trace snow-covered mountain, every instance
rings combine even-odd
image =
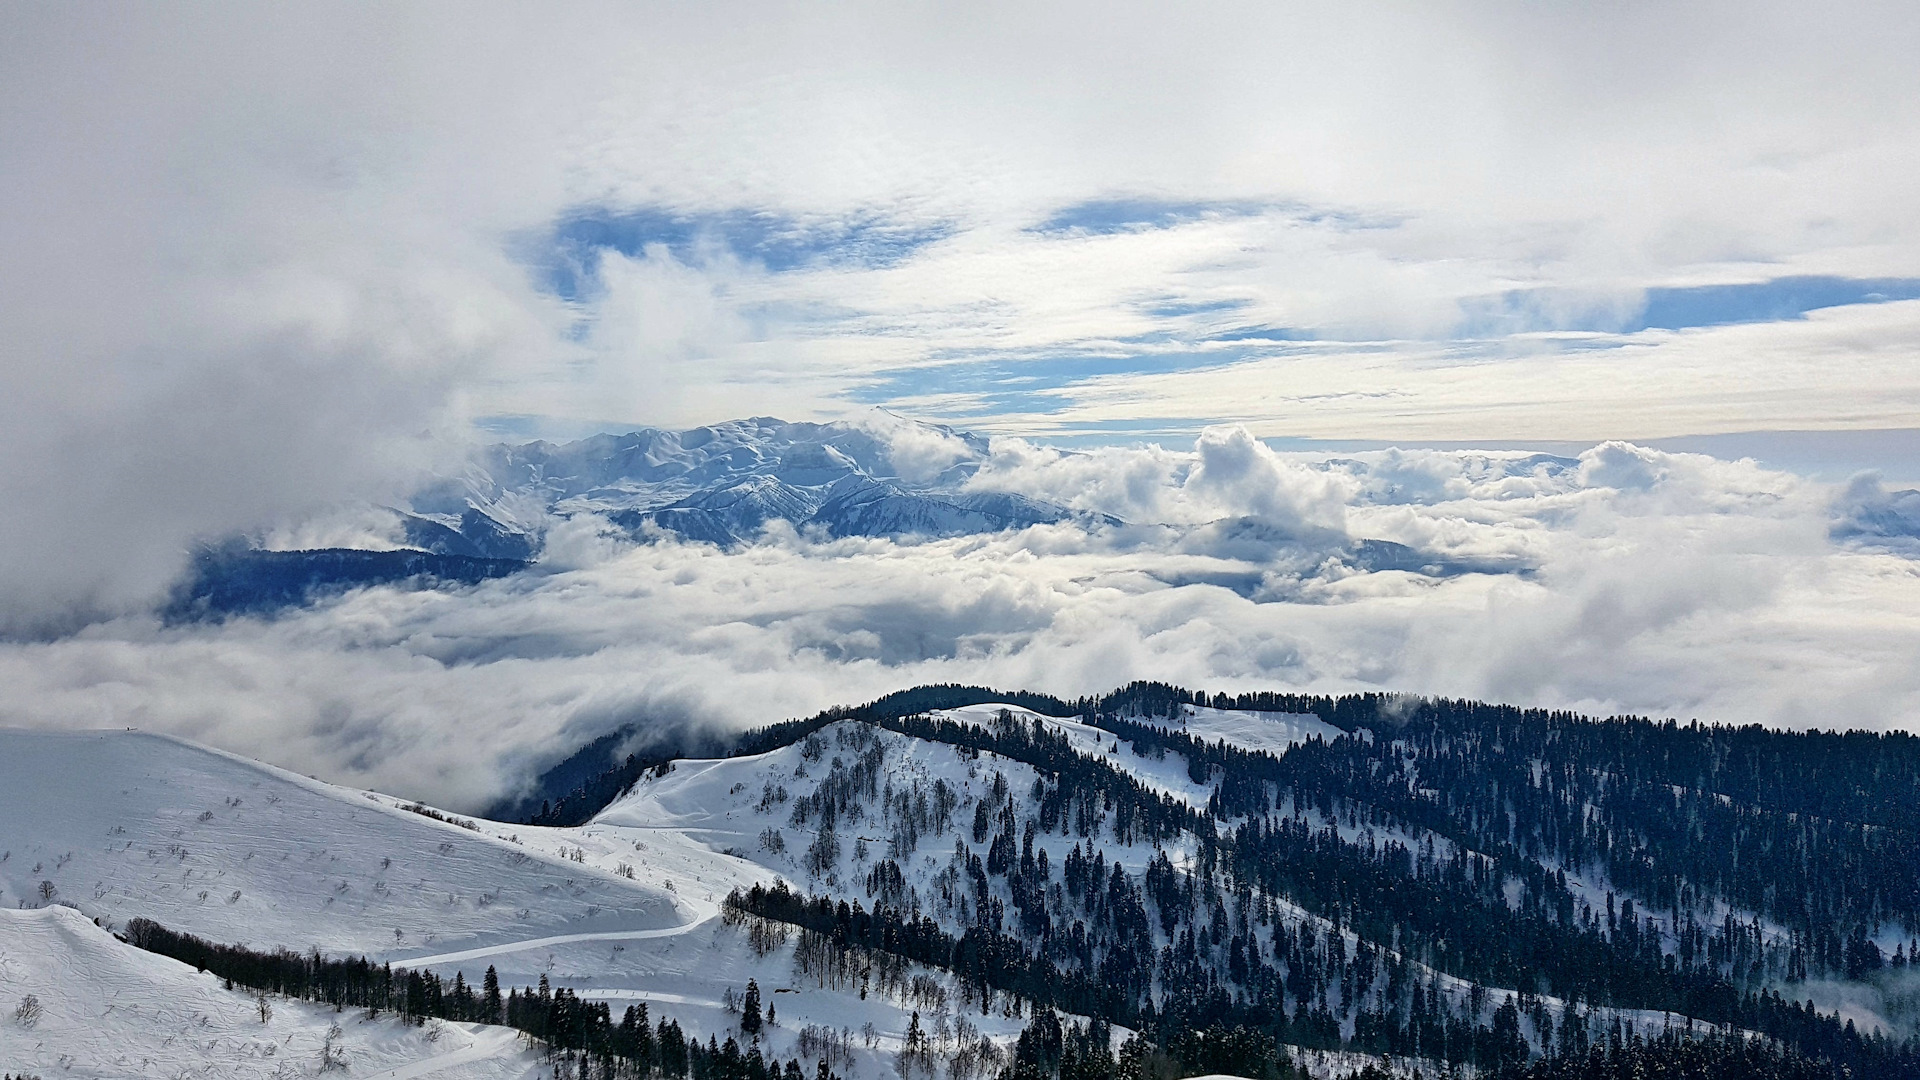
[[[330,1026],[340,1023],[337,1049],[355,1075],[522,1077],[552,1074],[509,1029],[437,1020],[423,1029],[275,997],[273,1019],[263,1024],[253,995],[111,937],[138,917],[221,944],[369,958],[478,985],[490,966],[506,988],[547,983],[621,1011],[640,1002],[684,1027],[690,1038],[740,1038],[772,1061],[829,1058],[839,1077],[892,1076],[894,1058],[918,1022],[943,1050],[995,1061],[1023,1024],[1016,1016],[957,1016],[960,988],[950,974],[909,965],[871,987],[805,978],[795,965],[796,936],[753,937],[720,910],[729,891],[772,881],[769,871],[670,821],[555,829],[463,818],[382,794],[343,789],[183,741],[130,731],[66,734],[0,730],[0,908],[0,952],[0,1065],[80,1077],[175,1075],[189,1063],[211,1076],[312,1075]],[[753,979],[778,1015],[754,1041],[741,1031],[737,999]],[[29,994],[36,1000],[30,1020],[11,1016]]]
[[[1011,474],[982,478],[991,450],[986,437],[886,415],[860,423],[793,423],[762,416],[678,432],[647,428],[564,443],[497,444],[480,450],[459,472],[427,482],[401,506],[343,509],[340,521],[314,522],[242,538],[201,550],[165,610],[172,620],[269,613],[360,587],[453,588],[519,572],[540,561],[549,532],[576,518],[638,544],[675,539],[732,549],[763,540],[771,529],[818,539],[869,537],[911,543],[1069,523],[1106,535],[1102,542],[1198,557],[1147,572],[1170,585],[1213,584],[1261,601],[1288,599],[1313,583],[1384,571],[1433,578],[1469,573],[1525,573],[1527,561],[1511,552],[1447,553],[1349,533],[1336,514],[1324,521],[1295,507],[1259,508],[1266,495],[1249,494],[1251,513],[1210,496],[1160,522],[1147,504],[1136,522],[1003,487]],[[1406,501],[1432,485],[1417,469],[1375,474],[1363,462],[1330,462],[1369,505]],[[1563,458],[1487,459],[1474,465],[1474,477],[1545,483],[1569,466]],[[1053,499],[1078,499],[1044,484]]]
[[[616,765],[597,813],[566,826],[467,819],[379,793],[347,790],[173,739],[126,731],[79,735],[0,731],[0,904],[29,909],[0,920],[0,993],[17,997],[12,1022],[0,1015],[0,1060],[78,1076],[128,1075],[132,1053],[164,1063],[182,1037],[234,1076],[269,1054],[257,1001],[134,948],[167,948],[141,919],[221,945],[367,958],[403,970],[408,1017],[440,1017],[437,1040],[354,1014],[359,1059],[407,1075],[472,1066],[471,1075],[523,1075],[519,1044],[414,986],[550,986],[553,1000],[648,1008],[719,1055],[754,1053],[773,1063],[826,1061],[839,1077],[989,1077],[1013,1059],[1041,1076],[1141,1075],[1142,1055],[1161,1055],[1176,1070],[1276,1076],[1289,1061],[1324,1079],[1372,1061],[1406,1074],[1584,1056],[1621,1033],[1728,1034],[1734,1046],[1781,1044],[1867,1075],[1911,1075],[1899,989],[1909,973],[1910,881],[1895,869],[1911,850],[1911,802],[1818,777],[1875,775],[1886,792],[1920,783],[1909,741],[1690,727],[1368,695],[1203,694],[1138,682],[1075,704],[1027,693],[1021,707],[969,686],[924,687],[743,735],[727,756]],[[284,1001],[279,1052],[315,1053],[326,1016]],[[1812,927],[1773,902],[1783,883],[1832,912]],[[1831,830],[1797,809],[1806,800],[1873,829]],[[1645,810],[1657,801],[1690,826],[1685,836],[1659,831]],[[1824,980],[1819,1011],[1778,997],[1775,987],[1808,995]],[[1662,872],[1686,864],[1686,894],[1663,894]],[[1720,871],[1727,864],[1765,872],[1766,892]],[[1768,786],[1787,759],[1808,790]],[[1663,753],[1622,756],[1651,739]],[[741,1004],[752,985],[763,1013]]]
[[[605,434],[561,445],[543,442],[490,447],[467,474],[434,485],[414,499],[414,515],[441,523],[480,553],[505,552],[502,539],[479,544],[512,515],[502,507],[538,507],[549,515],[602,514],[637,538],[655,530],[728,547],[752,539],[771,520],[835,536],[946,537],[1050,523],[1077,516],[1063,507],[1013,494],[965,491],[964,485],[987,459],[986,439],[946,427],[901,421],[891,437],[851,423],[790,423],[761,416],[681,432],[643,429],[619,435]],[[452,539],[441,537],[451,554],[458,550]]]

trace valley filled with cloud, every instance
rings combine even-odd
[[[1920,647],[1920,577],[1912,496],[1866,479],[1839,486],[1742,463],[1607,442],[1573,458],[1514,453],[1381,451],[1334,458],[1276,453],[1238,428],[1211,428],[1187,448],[1053,449],[1007,437],[978,452],[942,430],[878,418],[875,443],[926,471],[978,456],[966,491],[1013,492],[1081,512],[1053,523],[940,538],[841,535],[775,518],[734,546],[691,541],[651,525],[630,532],[592,511],[540,519],[545,549],[530,570],[477,585],[430,590],[379,585],[268,614],[170,623],[151,613],[118,616],[56,638],[0,644],[10,723],[58,727],[131,726],[173,732],[343,782],[410,791],[460,809],[485,806],[583,742],[630,723],[655,734],[696,726],[738,729],[935,681],[1031,688],[1070,698],[1143,677],[1196,686],[1455,695],[1585,711],[1791,727],[1890,728],[1920,704],[1920,676],[1902,660]],[[395,546],[392,519],[361,511],[361,544]],[[289,531],[266,544],[312,542]]]
[[[1867,4],[1814,16],[1789,4],[1654,9],[1220,5],[1173,20],[1150,6],[1005,5],[964,21],[927,8],[498,10],[480,19],[422,6],[370,12],[22,10],[0,54],[0,435],[0,725],[171,731],[343,783],[400,789],[465,809],[488,804],[585,741],[626,724],[750,726],[928,681],[972,681],[1074,696],[1144,677],[1225,689],[1376,690],[1787,727],[1910,727],[1920,701],[1920,197],[1920,28],[1909,5]],[[888,483],[936,485],[979,526],[945,532],[821,523],[816,503],[697,533],[713,507],[529,496],[503,471],[485,505],[538,540],[531,568],[447,588],[377,585],[271,611],[182,619],[164,612],[210,547],[396,549],[453,524],[491,446],[715,425],[750,416],[846,423],[884,447]],[[437,484],[458,496],[410,535],[392,514]]]

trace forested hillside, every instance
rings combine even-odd
[[[1667,1037],[1759,1036],[1787,1062],[1818,1062],[1862,1075],[1916,1075],[1912,1016],[1840,1014],[1814,1000],[1816,985],[1890,986],[1908,977],[1920,924],[1920,741],[1903,734],[1785,733],[1381,696],[1214,695],[1139,683],[1099,698],[1070,702],[1025,695],[1022,708],[986,704],[1012,695],[965,687],[932,687],[748,734],[730,757],[692,776],[671,760],[626,763],[567,800],[574,815],[607,792],[603,821],[636,823],[681,799],[739,830],[736,847],[791,882],[736,892],[734,912],[808,934],[822,954],[896,955],[956,972],[979,1009],[1020,998],[1079,1020],[1035,1034],[1025,1067],[1063,1076],[1200,1063],[1250,1076],[1284,1072],[1288,1045],[1509,1069],[1552,1061],[1559,1070],[1628,1068]],[[1076,1021],[1137,1030],[1127,1061],[1075,1057]],[[1296,732],[1276,748],[1261,724]]]

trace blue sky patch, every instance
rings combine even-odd
[[[1141,308],[1144,313],[1158,317],[1173,318],[1238,310],[1250,306],[1251,302],[1244,299],[1225,299],[1210,301],[1182,301],[1169,299]]]
[[[1632,333],[1650,329],[1677,330],[1748,323],[1799,320],[1812,311],[1840,306],[1920,299],[1920,278],[1854,278],[1809,275],[1784,277],[1761,282],[1646,289],[1639,303],[1609,303],[1603,299],[1582,302],[1559,289],[1519,290],[1464,303],[1467,315],[1456,335],[1468,338],[1492,337],[1510,333],[1549,331]]]
[[[1269,342],[1301,342],[1318,340],[1318,334],[1311,330],[1289,327],[1256,326],[1240,328],[1209,335],[1207,340],[1218,342],[1264,341]]]
[[[820,265],[846,265],[876,269],[898,264],[922,248],[952,234],[950,224],[905,224],[880,218],[806,220],[767,211],[739,209],[720,212],[685,212],[662,207],[623,209],[586,208],[560,219],[535,256],[551,289],[564,299],[577,300],[593,292],[593,276],[599,253],[611,250],[633,258],[658,245],[682,262],[696,264],[723,252],[776,273]]]
[[[1118,375],[1144,375],[1203,370],[1232,364],[1247,358],[1243,352],[1203,352],[1167,352],[1120,355],[1057,354],[1016,356],[993,355],[881,372],[875,380],[848,393],[848,399],[867,404],[885,404],[907,398],[964,394],[975,401],[977,412],[1057,413],[1071,404],[1071,396],[1057,393],[1088,380]]]
[[[1646,305],[1636,322],[1626,327],[1627,332],[1645,329],[1679,329],[1741,323],[1800,319],[1810,311],[1839,306],[1920,299],[1920,278],[1859,279],[1823,276],[1794,276],[1759,283],[1648,289]]]
[[[1258,203],[1161,200],[1144,198],[1090,200],[1062,208],[1030,230],[1037,233],[1078,233],[1088,235],[1107,235],[1170,228],[1211,217],[1243,217],[1256,215],[1268,208]]]

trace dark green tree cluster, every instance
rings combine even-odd
[[[1862,1072],[1809,1056],[1766,1040],[1714,1035],[1703,1038],[1687,1038],[1670,1033],[1649,1039],[1635,1038],[1595,1048],[1585,1054],[1564,1056],[1511,1066],[1496,1074],[1497,1080],[1830,1080],[1849,1077],[1869,1078],[1912,1074],[1891,1072]]]
[[[743,1048],[732,1036],[721,1042],[711,1035],[705,1044],[687,1037],[677,1022],[663,1017],[652,1025],[645,1003],[629,1006],[616,1023],[607,1002],[584,1001],[567,988],[552,988],[544,974],[535,988],[513,988],[502,998],[496,971],[490,966],[477,992],[457,973],[451,985],[432,972],[379,966],[361,957],[333,960],[318,953],[260,952],[176,932],[141,917],[129,923],[124,941],[206,971],[236,986],[335,1006],[394,1012],[408,1022],[421,1023],[430,1018],[511,1026],[544,1044],[557,1077],[639,1080],[662,1078],[701,1080],[838,1080],[823,1059],[810,1075],[795,1058],[782,1063],[764,1059],[756,1039]],[[743,1017],[742,1032],[750,1036],[761,1027],[757,986],[749,984],[749,1013]]]

